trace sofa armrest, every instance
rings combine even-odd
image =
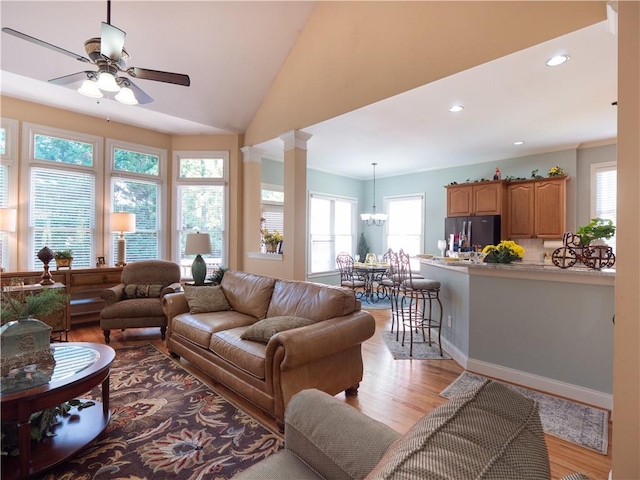
[[[102,290],[101,294],[101,298],[106,301],[105,307],[113,304],[123,299],[124,295],[125,283],[121,283],[115,286]]]
[[[333,479],[366,477],[381,459],[392,443],[399,438],[400,434],[389,427],[359,412],[352,407],[323,392],[313,389],[304,390],[293,396],[287,407],[285,415],[285,448],[300,458],[323,477]]]
[[[163,307],[163,311],[169,323],[173,317],[182,313],[186,313],[190,311],[188,303],[184,294],[184,292],[178,292],[174,293],[170,293],[164,296],[162,300]]]
[[[359,311],[348,315],[318,322],[312,325],[293,330],[289,330],[278,333],[271,338],[267,346],[267,358],[272,357],[277,348],[284,347],[285,353],[280,369],[284,371],[292,370],[309,363],[317,359],[332,355],[364,342],[375,334],[375,320],[367,311]]]

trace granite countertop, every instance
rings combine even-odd
[[[509,264],[481,263],[477,264],[468,260],[460,259],[443,260],[438,258],[428,259],[421,258],[420,262],[425,264],[446,267],[463,267],[471,269],[488,269],[527,272],[556,273],[574,275],[578,274],[585,275],[615,277],[615,268],[608,269],[596,270],[587,267],[580,263],[578,263],[573,267],[562,269],[552,264],[521,262],[516,262]]]

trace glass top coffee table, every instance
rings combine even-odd
[[[20,454],[16,457],[3,457],[2,466],[2,479],[25,478],[52,467],[66,460],[97,437],[106,427],[110,419],[109,402],[109,379],[110,367],[115,357],[115,351],[107,345],[88,343],[64,343],[50,346],[56,363],[50,379],[47,383],[32,387],[25,386],[19,382],[10,387],[3,389],[0,395],[2,422],[16,421],[18,426],[18,441]],[[60,423],[51,429],[56,435],[45,438],[38,443],[32,443],[30,436],[30,414],[62,404],[87,392],[100,383],[102,392],[102,409],[98,403],[79,412],[74,408],[69,416],[59,416]]]

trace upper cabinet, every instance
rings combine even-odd
[[[566,183],[569,177],[563,176],[533,180],[510,182],[507,188],[507,237],[511,239],[520,238],[545,238],[549,239],[562,238],[565,231],[566,215]]]
[[[480,182],[471,184],[453,185],[446,186],[447,190],[447,217],[482,215],[501,215],[504,211],[506,207],[506,182],[501,180],[496,181]]]

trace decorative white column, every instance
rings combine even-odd
[[[304,280],[306,276],[307,218],[307,142],[313,136],[301,131],[293,130],[279,136],[284,143],[284,233],[283,252],[288,278],[298,280]]]

